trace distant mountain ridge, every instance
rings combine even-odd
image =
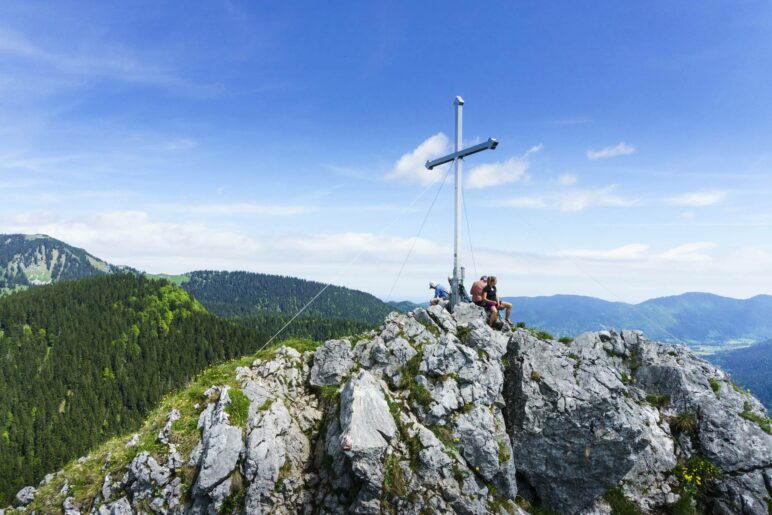
[[[729,298],[707,293],[687,293],[682,295],[657,298],[637,304],[607,301],[591,297],[572,295],[559,295],[544,297],[505,297],[513,306],[512,319],[526,321],[529,325],[542,328],[558,335],[574,336],[585,332],[617,327],[642,329],[647,337],[664,341],[688,344],[708,353],[713,347],[727,344],[748,345],[772,338],[772,295],[759,295],[745,300]]]
[[[112,265],[90,254],[84,250],[45,235],[9,234],[11,235],[0,235],[0,296],[32,286],[55,283],[61,281],[120,272],[135,272],[128,267]]]

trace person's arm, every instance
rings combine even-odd
[[[482,300],[487,302],[488,300],[487,296],[487,292],[484,288],[483,290],[482,295]]]

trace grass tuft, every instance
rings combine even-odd
[[[612,511],[612,515],[641,515],[642,513],[637,504],[625,497],[620,487],[617,487],[608,491],[603,497],[609,504]]]

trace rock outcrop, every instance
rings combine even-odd
[[[16,496],[18,510],[105,514],[154,513],[324,513],[460,513],[465,514],[546,512],[577,514],[696,512],[768,514],[772,485],[772,438],[763,408],[751,395],[733,386],[727,374],[694,356],[688,349],[651,342],[635,331],[586,333],[571,341],[543,340],[527,329],[491,329],[480,307],[463,305],[452,315],[438,305],[406,314],[391,314],[379,329],[355,338],[329,341],[310,353],[284,347],[249,364],[180,399],[137,436],[114,452],[97,453]],[[92,466],[92,489],[82,488],[83,469]],[[68,487],[78,472],[78,489]]]

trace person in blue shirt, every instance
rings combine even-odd
[[[449,290],[445,286],[436,283],[432,281],[429,285],[430,289],[434,289],[434,297],[430,300],[430,304],[433,305],[440,304],[445,305],[449,302],[450,294]]]

